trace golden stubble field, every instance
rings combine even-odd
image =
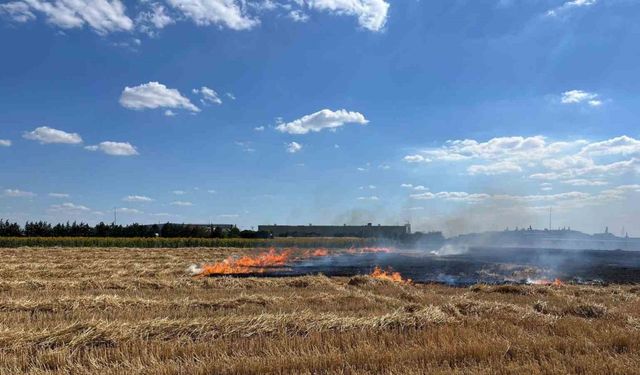
[[[236,249],[18,248],[0,250],[0,374],[47,373],[87,374],[330,374],[471,374],[640,374],[640,286],[475,286],[467,289],[435,285],[406,285],[364,277],[328,278],[320,275],[295,278],[192,278],[185,270],[190,264],[220,260],[232,253],[245,254],[253,251]]]

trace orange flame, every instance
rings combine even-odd
[[[327,256],[329,253],[327,249],[321,248],[313,251],[312,254],[313,256],[318,257]]]
[[[411,283],[412,279],[403,279],[399,272],[393,272],[391,269],[383,270],[380,267],[376,266],[370,276],[378,279],[391,281],[399,283]]]
[[[262,273],[266,271],[265,269],[271,267],[281,267],[286,266],[289,262],[302,260],[314,257],[322,257],[330,255],[329,249],[323,248],[319,248],[302,252],[295,255],[294,249],[285,249],[278,252],[272,248],[267,252],[255,256],[229,257],[220,262],[204,265],[198,270],[197,276],[205,276],[256,273]],[[381,247],[365,247],[361,248],[350,248],[346,252],[352,254],[391,252],[391,248]],[[373,276],[379,278],[389,278],[394,281],[404,282],[398,272],[389,272],[387,277],[387,272],[381,270],[376,268],[379,272]]]
[[[220,262],[203,266],[201,271],[197,276],[202,276],[232,274],[255,273],[260,273],[264,272],[264,268],[273,267],[285,266],[290,258],[291,251],[287,250],[277,253],[274,249],[270,249],[268,252],[260,254],[254,257],[248,256],[244,256],[237,259],[230,257]]]

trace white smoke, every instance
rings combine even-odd
[[[202,273],[203,269],[199,266],[195,264],[191,264],[187,269],[186,271],[192,276],[198,275]]]

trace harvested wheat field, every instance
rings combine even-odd
[[[329,278],[321,275],[277,278],[191,277],[186,270],[190,264],[217,261],[230,255],[252,253],[241,249],[18,248],[1,250],[0,279],[0,374],[44,373],[95,374],[422,374],[426,373],[537,374],[640,374],[640,286],[518,285],[454,287],[431,284],[414,284],[365,276]]]

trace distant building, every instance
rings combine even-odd
[[[375,225],[369,224],[361,226],[345,225],[341,226],[325,225],[259,225],[257,230],[270,233],[274,237],[367,237],[396,238],[411,234],[411,228],[409,224],[398,226],[389,226]]]

